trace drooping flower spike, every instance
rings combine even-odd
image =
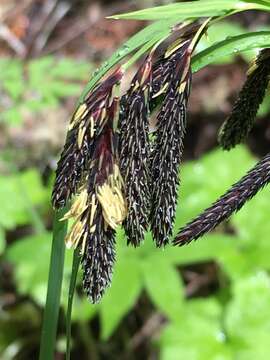
[[[128,242],[134,246],[138,246],[144,238],[144,234],[148,227],[149,210],[150,192],[149,187],[150,183],[149,162],[150,149],[149,140],[149,105],[152,82],[152,61],[153,53],[152,51],[137,72],[132,81],[131,86],[124,98],[123,110],[120,117],[120,157],[121,171],[124,181],[126,198],[128,209],[127,217],[123,224]]]
[[[157,127],[155,143],[152,155],[151,174],[152,179],[151,187],[152,191],[150,220],[153,237],[158,247],[165,246],[169,241],[172,231],[175,217],[175,213],[179,181],[179,169],[182,156],[183,146],[183,139],[185,134],[187,105],[190,92],[192,75],[191,68],[191,57],[198,41],[204,32],[209,21],[207,19],[200,27],[194,26],[185,28],[179,27],[183,32],[183,36],[174,42],[167,50],[163,57],[154,65],[153,78],[152,100],[163,94],[163,98],[162,105],[157,117]]]
[[[254,125],[255,120],[259,107],[263,101],[270,78],[270,49],[264,49],[259,54],[250,68],[248,72],[246,81],[242,89],[230,115],[225,121],[221,128],[219,136],[219,143],[224,149],[229,150],[245,140]]]
[[[250,199],[257,194],[257,192],[270,182],[270,154],[268,154],[260,161],[241,179],[235,184],[222,196],[214,203],[193,220],[181,229],[174,240],[173,244],[181,246],[189,243],[193,240],[195,240],[212,230],[223,221],[229,218],[233,213],[238,211]]]
[[[177,189],[179,181],[179,167],[181,159],[183,146],[183,138],[185,133],[186,121],[186,110],[190,89],[191,79],[190,60],[192,52],[190,48],[191,40],[187,40],[177,44],[165,54],[164,58],[166,63],[164,69],[170,69],[170,75],[167,82],[163,86],[165,94],[161,109],[157,117],[157,126],[156,137],[153,152],[153,159],[151,172],[152,180],[151,187],[152,191],[150,220],[152,233],[157,246],[162,246],[167,244],[171,235],[174,221],[177,198]]]
[[[72,118],[69,129],[73,136],[73,143],[64,147],[64,153],[59,162],[53,197],[54,205],[61,206],[69,200],[72,194],[76,194],[70,209],[65,215],[63,220],[72,218],[74,221],[66,240],[67,247],[79,247],[81,251],[84,274],[84,288],[91,302],[95,303],[100,299],[106,288],[110,283],[115,254],[114,246],[115,242],[115,229],[124,219],[126,215],[126,205],[123,193],[123,183],[119,168],[118,149],[118,137],[117,128],[119,101],[116,91],[122,76],[122,69],[116,69],[113,73],[85,97],[84,101],[78,108]],[[65,151],[72,146],[83,160],[84,166],[78,174],[75,170],[77,157],[71,152],[67,157]],[[73,184],[60,177],[65,170],[67,179],[76,179],[76,184],[65,193],[69,196],[57,196],[59,190],[64,189]],[[68,134],[67,141],[72,141]],[[82,151],[84,143],[86,151]],[[69,166],[75,163],[75,167]]]
[[[118,67],[106,80],[101,83],[93,90],[86,94],[82,102],[77,108],[72,117],[69,127],[65,144],[59,161],[57,166],[55,183],[53,188],[52,199],[52,203],[55,209],[64,207],[67,203],[77,192],[84,178],[89,166],[96,144],[96,140],[100,134],[107,120],[108,112],[112,111],[113,101],[115,88],[122,78],[122,70]]]

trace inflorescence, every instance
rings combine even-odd
[[[71,203],[69,211],[64,215],[63,220],[72,219],[73,223],[66,239],[66,247],[80,248],[84,288],[91,302],[98,302],[110,284],[115,258],[115,230],[120,224],[124,228],[128,243],[136,247],[140,245],[147,230],[151,230],[156,246],[161,247],[169,243],[173,230],[179,182],[179,172],[183,149],[183,141],[185,133],[187,108],[192,79],[191,62],[193,52],[199,38],[197,30],[187,32],[183,26],[179,39],[156,55],[157,49],[153,48],[137,71],[126,94],[119,98],[119,90],[124,71],[120,66],[84,96],[71,119],[65,144],[58,164],[52,198],[53,207],[58,210]],[[267,155],[237,183],[204,212],[180,230],[173,242],[174,245],[181,245],[191,242],[214,228],[242,206],[270,181],[270,156]],[[229,149],[245,139],[253,125],[259,107],[264,97],[270,74],[270,49],[264,49],[259,55],[247,75],[247,79],[231,114],[222,127],[219,139],[223,148]],[[150,135],[150,123],[152,110],[157,108],[155,131]]]

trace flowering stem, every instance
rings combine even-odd
[[[63,272],[65,252],[65,244],[64,240],[67,229],[67,221],[59,221],[67,210],[68,209],[65,208],[55,213],[53,227],[53,236],[51,252],[50,266],[48,284],[46,302],[43,318],[40,349],[39,360],[53,360],[55,348],[57,328],[60,303]]]
[[[80,258],[79,253],[80,249],[78,248],[74,250],[73,256],[73,260],[71,277],[69,286],[68,303],[66,318],[66,335],[67,339],[66,346],[66,360],[70,360],[70,341],[71,337],[72,309],[73,299],[76,286],[76,282],[78,270],[80,262]]]

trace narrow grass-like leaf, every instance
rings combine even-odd
[[[192,68],[193,72],[197,72],[204,67],[216,61],[221,57],[226,56],[231,54],[250,50],[258,48],[265,48],[270,47],[270,31],[261,31],[257,32],[252,32],[230,37],[213,45],[206,49],[193,56],[192,61]]]
[[[112,55],[108,61],[104,62],[97,72],[94,73],[92,78],[86,86],[78,102],[81,103],[86,95],[89,91],[112,67],[118,63],[127,56],[145,44],[149,42],[156,38],[156,42],[168,35],[171,31],[171,27],[179,22],[179,16],[174,16],[169,19],[165,20],[164,19],[153,23],[149,25],[145,28],[137,33],[128,40]]]
[[[53,233],[52,247],[51,254],[49,276],[46,303],[43,320],[40,349],[39,360],[53,360],[56,340],[57,327],[60,304],[61,290],[62,284],[65,250],[65,244],[64,240],[67,229],[67,222],[61,222],[59,221],[63,216],[66,211],[66,207],[60,211],[56,212],[54,216]]]
[[[261,1],[249,1],[247,2],[235,0],[205,0],[201,1],[190,1],[186,2],[160,6],[155,7],[132,12],[123,14],[112,15],[110,18],[119,19],[153,20],[168,19],[172,17],[178,16],[178,20],[181,21],[190,18],[210,17],[226,15],[234,11],[241,11],[255,9],[269,11],[269,5],[264,3]]]
[[[68,302],[67,312],[66,317],[66,339],[67,337],[66,344],[66,360],[70,360],[70,347],[71,335],[72,313],[72,308],[74,295],[76,287],[77,274],[78,272],[80,261],[79,249],[78,248],[74,251],[73,255],[73,259],[72,270],[69,287]]]

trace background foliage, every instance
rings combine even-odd
[[[270,193],[267,187],[227,223],[197,242],[183,248],[168,247],[164,250],[156,249],[149,233],[140,249],[134,249],[126,246],[124,235],[120,230],[117,237],[117,260],[112,285],[99,305],[91,306],[81,291],[81,273],[77,282],[72,317],[72,357],[80,356],[85,359],[144,358],[206,360],[265,360],[269,358],[270,322],[269,236],[270,228],[268,217]],[[89,55],[80,49],[80,60],[64,48],[57,54],[35,57],[30,53],[26,60],[11,54],[3,42],[0,81],[0,201],[0,359],[35,359],[38,352],[42,314],[45,302],[51,242],[52,216],[50,205],[51,187],[57,154],[64,139],[66,121],[82,88],[99,59],[107,55],[97,51],[90,64],[84,58]],[[186,160],[181,169],[181,184],[175,230],[199,213],[245,173],[255,162],[257,157],[267,152],[269,144],[265,119],[269,117],[270,103],[267,98],[260,110],[258,124],[250,142],[228,153],[217,148],[215,139],[218,126],[229,111],[237,89],[232,93],[229,85],[226,97],[221,94],[224,89],[219,87],[222,111],[215,108],[200,93],[201,84],[195,78],[191,103],[199,105],[199,115],[191,111],[188,132],[193,137],[186,140]],[[208,38],[201,41],[198,52],[228,36],[243,34],[251,24],[253,29],[270,31],[267,25],[268,18],[253,24],[253,15],[219,23],[209,30]],[[242,79],[237,76],[245,71],[256,49],[238,55],[234,53],[222,57],[204,74],[211,77],[211,72],[230,69],[236,79],[236,88],[240,88]],[[64,359],[65,319],[72,259],[72,251],[66,251],[60,320],[57,342],[57,359]],[[40,119],[50,118],[61,127],[58,143],[51,144],[45,136],[36,137],[36,132],[41,128]],[[72,11],[80,13],[82,4],[77,4]],[[43,140],[46,151],[39,149]],[[31,143],[25,142],[25,137],[33,139]],[[202,89],[208,93],[207,82]],[[70,18],[74,21],[75,14],[71,13]],[[54,137],[54,127],[49,135]],[[211,130],[210,138],[205,136]],[[122,34],[121,42],[127,34]]]

